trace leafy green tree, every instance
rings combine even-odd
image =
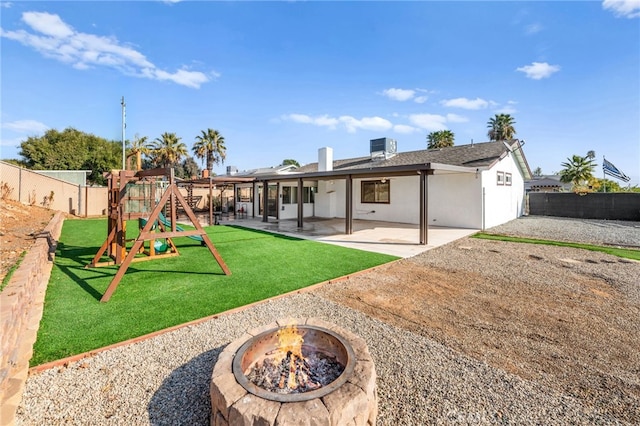
[[[300,164],[294,159],[284,159],[282,163],[283,166],[289,165],[293,165],[297,167],[300,167]]]
[[[537,167],[533,172],[533,176],[537,177],[541,177],[543,175],[542,170],[540,167]]]
[[[174,133],[165,132],[158,138],[156,138],[152,144],[151,153],[150,153],[154,164],[160,167],[174,167],[178,164],[182,157],[187,155],[188,151],[186,145],[179,140],[182,139]]]
[[[454,146],[454,142],[455,136],[453,132],[449,130],[433,131],[427,137],[428,149],[432,149],[448,147]]]
[[[226,149],[224,137],[215,129],[208,128],[206,131],[202,130],[200,135],[196,137],[196,141],[193,147],[194,155],[198,158],[206,160],[206,169],[211,177],[213,174],[213,165],[223,163],[226,157]]]
[[[560,175],[561,181],[567,183],[573,183],[574,187],[578,187],[590,181],[593,177],[593,170],[596,164],[590,158],[584,157],[578,155],[574,155],[570,158],[566,158],[569,161],[561,163],[563,170],[561,170]]]
[[[25,159],[21,162],[28,168],[38,170],[92,170],[87,180],[91,183],[104,184],[103,172],[107,172],[121,167],[121,143],[114,141],[109,141],[103,138],[69,127],[60,132],[55,129],[49,129],[41,137],[30,137],[21,143],[19,155]]]
[[[488,125],[489,130],[488,132],[488,136],[491,141],[499,141],[510,140],[514,138],[516,131],[514,125],[516,120],[509,114],[497,114],[489,120]]]
[[[596,179],[599,183],[598,187],[597,192],[622,192],[622,188],[620,187],[619,183],[608,179]]]
[[[184,179],[191,179],[198,176],[200,172],[200,169],[197,163],[192,156],[188,156],[175,166],[175,176]]]

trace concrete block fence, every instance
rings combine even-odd
[[[64,219],[64,213],[58,211],[48,225],[38,237],[11,278],[10,281],[0,294],[0,426],[13,425],[17,408],[21,400],[27,376],[30,361],[43,309],[45,293],[53,265],[53,259]]]

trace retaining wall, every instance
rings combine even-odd
[[[587,219],[621,220],[640,221],[640,193],[588,193],[584,195],[573,193],[534,193],[529,193],[529,215],[535,215],[554,216]]]
[[[37,205],[83,217],[106,215],[108,200],[107,196],[108,188],[104,187],[91,187],[74,184],[48,176],[8,163],[0,161],[0,183],[7,186],[10,190],[7,198],[24,204]]]
[[[43,309],[45,293],[51,272],[57,244],[64,220],[64,213],[58,212],[39,236],[24,258],[7,285],[0,294],[0,425],[14,425],[15,414],[22,397],[30,361]]]

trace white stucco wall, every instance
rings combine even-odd
[[[488,171],[482,172],[482,180],[484,188],[484,201],[485,205],[484,224],[485,229],[507,222],[521,216],[524,210],[524,183],[523,178],[511,153]],[[512,185],[497,185],[497,172],[511,173],[512,179]]]
[[[362,181],[375,180],[380,179],[353,179],[353,219],[359,219],[368,220],[389,221],[403,223],[419,223],[419,178],[413,177],[396,177],[388,178],[390,191],[390,204],[374,203],[361,203]]]
[[[482,204],[481,189],[482,179],[475,173],[437,173],[428,177],[428,211],[429,225],[477,229],[481,228]]]

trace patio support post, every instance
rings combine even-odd
[[[251,200],[252,204],[252,213],[251,217],[255,219],[256,213],[256,206],[258,206],[258,213],[259,211],[259,197],[258,182],[254,181],[252,185],[252,189],[253,193]]]
[[[263,189],[262,193],[263,199],[263,217],[262,221],[264,222],[268,222],[268,181],[264,180],[266,181],[263,181]]]
[[[427,170],[420,170],[420,198],[419,196],[420,203],[420,230],[419,237],[420,245],[428,245],[428,177]]]
[[[347,175],[345,179],[346,183],[345,221],[345,234],[350,235],[353,233],[353,188],[352,175]]]
[[[297,203],[297,228],[303,228],[303,209],[304,205],[303,194],[303,179],[299,177],[298,181],[297,194],[298,205]]]
[[[208,204],[209,214],[209,219],[208,223],[210,227],[214,223],[213,216],[213,190],[212,177],[210,174],[209,179],[209,200]]]

